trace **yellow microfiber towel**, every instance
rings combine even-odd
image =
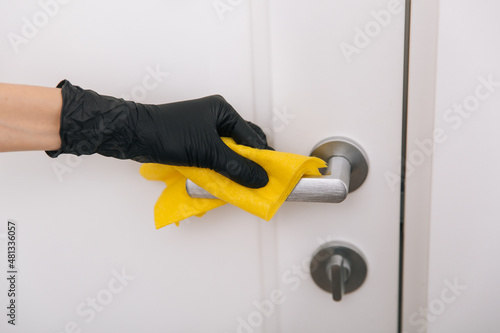
[[[140,169],[141,176],[149,180],[160,180],[165,182],[167,186],[158,199],[154,207],[155,224],[157,229],[173,223],[179,225],[179,221],[194,215],[201,216],[206,212],[217,207],[230,203],[267,221],[271,219],[286,199],[302,176],[320,176],[319,168],[327,167],[322,159],[289,153],[258,149],[236,144],[232,138],[222,138],[225,144],[239,154],[261,165],[268,172],[269,182],[265,187],[257,189],[249,188],[238,184],[212,170],[203,168],[174,166],[152,163],[143,164]],[[189,179],[219,199],[190,198],[185,187],[186,179]]]

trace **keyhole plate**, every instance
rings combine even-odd
[[[315,283],[322,289],[330,293],[331,293],[331,281],[326,268],[334,254],[340,255],[350,264],[350,277],[345,281],[344,288],[344,293],[346,294],[356,290],[362,285],[366,278],[367,274],[367,266],[362,254],[357,248],[350,244],[338,241],[332,241],[321,246],[314,254],[310,264],[310,272]]]

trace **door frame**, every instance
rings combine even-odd
[[[432,152],[422,150],[422,145],[417,143],[427,139],[434,139],[435,100],[438,30],[439,0],[421,1],[415,1],[407,0],[409,25],[409,53],[407,85],[407,95],[406,150],[402,151],[406,167],[406,171],[402,178],[404,182],[404,192],[402,196],[402,249],[401,253],[402,259],[400,330],[405,333],[422,332],[422,326],[412,325],[411,317],[421,308],[426,308],[428,300],[428,274],[431,201],[432,165],[433,157]]]

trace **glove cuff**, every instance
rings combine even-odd
[[[141,160],[141,156],[144,151],[136,146],[137,140],[134,128],[137,121],[137,104],[129,101],[108,96],[102,96],[91,90],[85,90],[77,86],[72,85],[69,81],[63,80],[56,86],[61,89],[63,103],[61,114],[60,130],[61,146],[58,150],[50,150],[44,151],[48,156],[54,158],[64,153],[70,153],[78,156],[98,153],[102,155],[123,159]]]

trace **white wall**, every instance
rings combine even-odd
[[[500,250],[500,214],[499,210],[500,194],[500,135],[498,130],[500,121],[500,46],[498,35],[500,28],[498,17],[500,2],[491,0],[470,1],[464,0],[441,0],[438,51],[435,128],[443,131],[442,140],[434,146],[433,166],[428,304],[429,333],[456,332],[497,332],[500,325],[498,310],[500,306],[500,265],[498,261]],[[491,80],[495,84],[485,85],[482,80]],[[416,327],[424,327],[424,321],[415,323]],[[456,111],[458,107],[463,106],[463,111]],[[421,316],[413,319],[423,320]]]

